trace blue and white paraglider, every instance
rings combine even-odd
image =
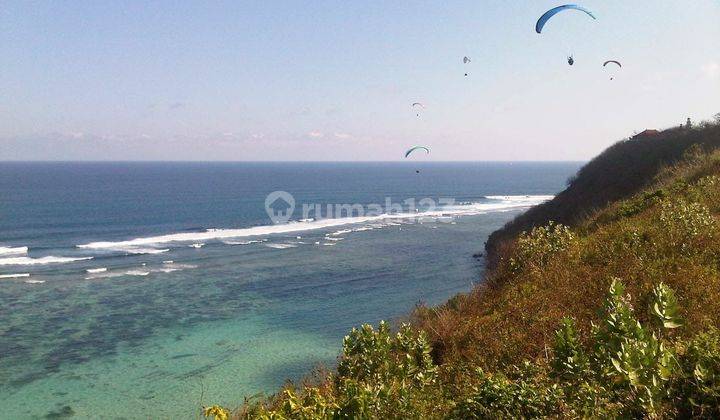
[[[552,17],[561,12],[568,10],[575,10],[580,11],[585,13],[593,19],[597,19],[596,18],[593,13],[589,10],[583,7],[573,4],[568,4],[566,5],[558,6],[547,11],[540,17],[536,23],[535,29],[538,34],[540,34],[545,25]]]
[[[565,5],[557,6],[545,12],[537,21],[535,27],[536,32],[540,34],[548,21],[556,15],[561,12],[570,10],[574,10],[579,11],[584,13],[588,16],[595,20],[596,18],[593,13],[589,10],[585,8],[578,5],[572,4],[567,4]],[[568,64],[572,66],[574,64],[575,60],[572,54],[567,57]]]

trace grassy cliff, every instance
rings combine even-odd
[[[337,369],[265,399],[250,401],[232,413],[219,406],[205,408],[208,417],[268,418],[460,418],[551,417],[720,417],[720,262],[720,149],[720,126],[708,124],[694,129],[668,130],[655,137],[632,139],[615,145],[584,167],[565,191],[550,203],[534,209],[511,223],[491,240],[495,260],[482,285],[437,307],[418,307],[409,322],[393,331],[385,324],[355,329],[346,337]]]
[[[689,147],[700,147],[706,151],[720,147],[720,127],[706,124],[696,129],[680,128],[670,129],[654,134],[629,138],[613,145],[580,169],[577,175],[568,181],[568,187],[551,201],[535,207],[510,222],[503,228],[493,233],[486,244],[489,265],[493,266],[500,254],[500,250],[506,242],[512,241],[520,232],[547,224],[551,220],[565,225],[574,226],[612,202],[629,197],[654,182],[656,176],[662,168],[678,162]]]

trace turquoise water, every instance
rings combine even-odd
[[[318,364],[333,365],[347,330],[362,323],[402,317],[418,302],[439,303],[458,292],[468,290],[479,277],[483,262],[471,256],[482,248],[487,235],[541,196],[557,192],[578,164],[437,164],[420,168],[388,164],[0,164],[0,275],[30,275],[0,280],[0,403],[5,417],[194,418],[202,404],[240,405],[244,396],[274,390],[287,379],[297,380]],[[347,220],[347,224],[326,227],[318,222],[295,223],[293,232],[275,233],[262,204],[268,192],[281,188],[294,194],[298,202],[373,203],[388,195],[399,201],[409,198],[454,197],[462,204],[444,209],[444,216],[416,220],[404,217],[388,220]],[[191,240],[163,242],[157,235],[180,235]],[[142,247],[126,243],[142,237]],[[248,235],[259,227],[264,234]]]

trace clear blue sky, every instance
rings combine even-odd
[[[61,2],[5,1],[0,7],[0,160],[400,160],[407,146],[420,144],[432,147],[431,160],[581,160],[591,158],[613,142],[645,128],[675,125],[689,118],[709,118],[720,110],[720,1],[580,1],[597,14],[597,22],[573,10],[556,16],[538,36],[533,25],[542,12],[561,3],[557,1],[524,1],[520,2],[464,0],[427,2],[347,1],[170,2],[86,1]],[[612,73],[601,66],[606,58],[622,61],[623,69]],[[419,119],[409,105],[417,100],[427,105]],[[575,54],[576,64],[570,68],[565,61],[567,54]],[[463,66],[465,54],[473,61]]]

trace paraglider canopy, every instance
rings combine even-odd
[[[405,159],[406,158],[411,154],[417,150],[425,150],[427,155],[430,152],[428,148],[424,146],[415,146],[406,151],[405,155]]]
[[[622,66],[622,65],[619,61],[613,60],[608,60],[603,63],[603,67],[605,67],[610,63],[616,64],[617,66],[621,68]],[[610,80],[614,80],[614,76],[612,76],[611,75]]]
[[[465,56],[463,58],[463,63],[466,64],[472,61],[471,60],[469,57]]]
[[[592,18],[596,19],[592,12],[580,6],[573,4],[568,4],[566,5],[558,6],[547,11],[540,17],[536,23],[535,29],[538,34],[542,32],[542,30],[545,25],[552,17],[561,12],[567,10],[577,10],[583,12]]]
[[[419,117],[419,109],[424,109],[425,107],[422,103],[416,102],[415,102],[410,106],[414,109],[418,109],[418,111],[416,114],[417,117]]]

